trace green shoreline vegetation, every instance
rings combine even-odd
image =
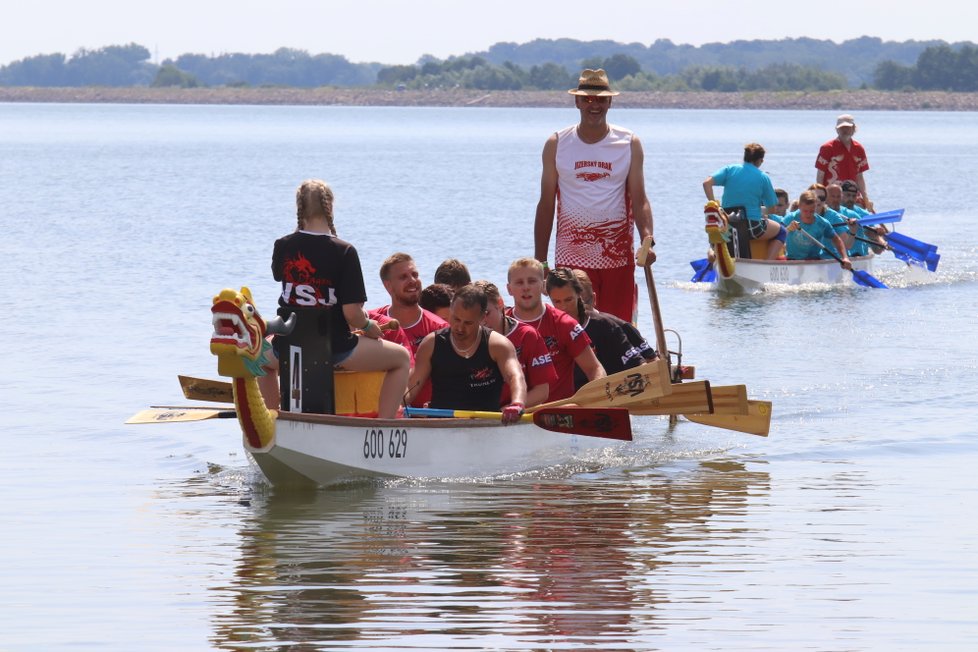
[[[410,66],[350,62],[344,56],[281,48],[270,54],[186,54],[154,64],[146,47],[133,43],[77,52],[69,57],[60,53],[36,55],[0,67],[0,102],[73,102],[391,106],[478,106],[523,107],[566,106],[565,89],[575,86],[581,68],[604,68],[621,95],[616,104],[621,107],[666,108],[722,108],[930,110],[978,111],[978,47],[971,43],[948,44],[942,41],[887,42],[866,36],[840,43],[804,38],[682,45],[661,39],[651,44],[539,39],[524,44],[498,43],[485,51],[442,60],[426,55]]]

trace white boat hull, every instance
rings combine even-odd
[[[328,485],[365,478],[479,478],[510,475],[595,458],[600,451],[623,446],[628,443],[611,439],[547,431],[531,423],[503,426],[494,421],[478,419],[409,419],[385,420],[319,415],[281,413],[276,421],[276,431],[271,444],[261,449],[252,448],[245,437],[244,446],[272,485]]]
[[[854,284],[851,273],[844,269],[836,260],[764,260],[736,258],[733,276],[725,278],[718,274],[714,285],[718,291],[728,294],[752,294],[764,291],[768,286],[794,286],[808,284],[847,285]],[[851,262],[854,270],[863,270],[871,273],[873,266],[873,256],[852,257]]]

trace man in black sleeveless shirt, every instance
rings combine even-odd
[[[512,343],[504,336],[482,325],[487,309],[487,299],[482,289],[472,285],[466,285],[457,291],[452,299],[450,326],[426,335],[415,354],[415,366],[409,381],[408,401],[430,376],[432,383],[432,397],[430,407],[447,409],[497,411],[501,392],[504,382],[510,386],[512,401],[502,409],[502,422],[508,424],[518,422],[523,410],[526,394],[525,380]]]

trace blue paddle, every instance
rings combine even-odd
[[[941,257],[937,252],[937,246],[926,243],[897,232],[889,233],[877,233],[887,240],[886,249],[892,252],[895,257],[908,263],[914,262],[925,265],[929,271],[935,271]],[[880,243],[854,235],[857,240],[879,247]],[[832,226],[845,226],[845,223],[839,223]]]
[[[901,221],[904,213],[904,209],[896,209],[896,210],[869,215],[862,218],[857,219],[857,223],[863,226],[870,226],[897,222]]]
[[[887,286],[864,270],[855,270],[850,268],[849,270],[852,274],[855,283],[862,286],[883,289],[889,289]],[[833,258],[843,266],[843,262],[840,257],[803,229],[799,227],[799,231],[812,241]]]
[[[694,271],[694,275],[691,279],[692,282],[712,282],[716,280],[716,272],[708,259],[705,258],[689,262]]]
[[[882,234],[887,241],[897,257],[903,260],[912,259],[924,263],[929,271],[935,272],[941,256],[937,252],[937,246],[917,240],[898,232]]]

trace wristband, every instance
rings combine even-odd
[[[368,331],[371,326],[373,322],[372,320],[368,318],[365,324],[360,330],[364,332],[365,333]]]

